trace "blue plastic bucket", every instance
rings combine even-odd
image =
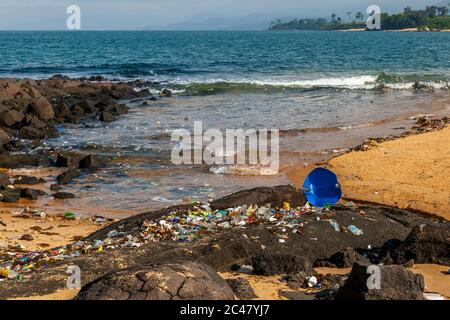
[[[333,205],[337,203],[341,199],[342,195],[342,191],[336,175],[331,171],[322,167],[318,167],[308,174],[304,182],[303,189],[305,195],[308,201],[314,206],[319,207],[323,207],[329,205]]]

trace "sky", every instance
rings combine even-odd
[[[81,30],[174,30],[261,29],[267,28],[270,21],[278,18],[285,19],[291,18],[328,17],[333,13],[348,19],[346,12],[365,12],[368,6],[374,4],[379,5],[383,12],[398,12],[407,6],[417,9],[433,4],[446,4],[450,1],[416,0],[318,0],[314,1],[308,0],[126,0],[0,0],[0,30],[65,30],[68,16],[66,10],[69,5],[75,4],[81,8]]]

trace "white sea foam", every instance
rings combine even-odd
[[[229,84],[231,85],[236,84],[260,86],[303,88],[324,87],[349,88],[352,89],[371,89],[376,87],[377,76],[369,75],[360,75],[362,76],[342,77],[336,77],[312,79],[301,79],[297,80],[291,79],[260,79],[238,78],[237,79],[215,78],[204,79],[200,81],[197,79],[180,79],[172,80],[171,83],[181,85],[198,85]]]
[[[210,167],[209,171],[213,174],[236,175],[262,176],[271,176],[276,175],[280,172],[271,168],[262,166],[254,165],[231,165],[229,166],[216,166]]]
[[[411,81],[399,82],[378,82],[378,75],[359,75],[361,76],[338,77],[332,77],[313,79],[263,79],[235,78],[228,79],[224,78],[194,79],[177,79],[170,81],[171,84],[194,87],[204,85],[214,86],[214,84],[221,85],[236,85],[262,87],[297,88],[326,88],[349,89],[357,89],[370,90],[378,88],[381,84],[385,88],[393,90],[413,90],[415,83]],[[446,81],[419,81],[419,85],[435,90],[449,89],[450,83]]]
[[[360,76],[348,77],[338,78],[340,77],[332,78],[321,78],[313,80],[280,81],[272,80],[264,80],[266,81],[257,80],[249,83],[253,83],[259,85],[281,86],[284,87],[303,87],[307,88],[312,87],[335,87],[339,88],[366,89],[370,89],[375,87],[376,85],[377,76],[365,75]]]

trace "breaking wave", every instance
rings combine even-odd
[[[366,75],[346,77],[332,77],[307,80],[274,80],[268,79],[264,80],[258,79],[209,79],[202,81],[189,80],[168,81],[161,84],[167,87],[176,90],[178,94],[193,95],[208,95],[232,92],[267,92],[286,91],[339,90],[378,90],[382,91],[397,90],[426,90],[430,91],[443,90],[448,90],[450,87],[450,80],[428,77],[421,78],[413,76],[391,76],[384,74],[378,75]]]

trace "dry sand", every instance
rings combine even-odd
[[[282,281],[282,276],[260,276],[243,274],[228,272],[222,272],[218,274],[225,279],[232,279],[240,277],[248,280],[254,291],[257,297],[253,300],[287,300],[287,298],[280,293],[282,292],[314,292],[314,290],[304,290],[306,289],[294,290],[290,289],[284,281]],[[446,300],[450,299],[450,284],[449,275],[445,274],[449,268],[445,266],[420,264],[409,269],[414,273],[423,275],[425,280],[426,287],[424,292],[438,293],[444,296]],[[11,300],[71,300],[78,294],[79,290],[75,289],[64,289],[48,295],[17,298]],[[344,275],[350,272],[352,268],[344,268],[340,269],[330,268],[314,268],[318,273],[323,275],[330,274],[337,274]]]
[[[28,250],[44,250],[64,245],[78,240],[87,236],[107,224],[105,223],[95,223],[89,220],[81,219],[70,220],[63,217],[55,216],[49,216],[43,219],[35,217],[31,218],[14,217],[10,211],[0,211],[0,245],[23,245]],[[21,240],[22,235],[31,235],[34,240]]]
[[[370,150],[362,152],[351,152],[335,158],[329,161],[329,166],[339,177],[346,198],[383,204],[406,209],[413,209],[435,214],[450,221],[450,126],[442,130],[381,143],[380,145]]]

